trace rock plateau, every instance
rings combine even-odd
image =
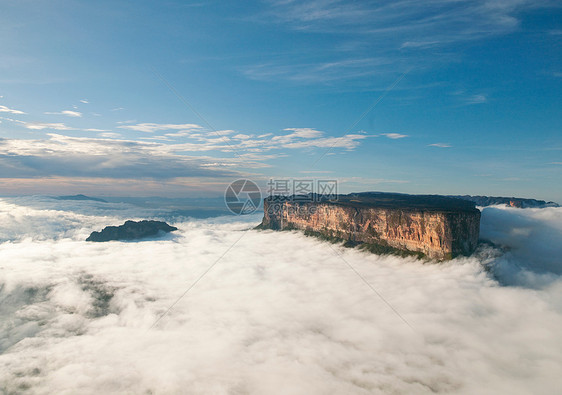
[[[473,202],[450,197],[434,195],[411,195],[391,193],[367,192],[344,195],[338,195],[336,199],[328,199],[314,195],[294,196],[284,199],[277,196],[270,196],[264,200],[264,218],[259,228],[276,230],[293,229],[302,230],[306,233],[334,240],[340,240],[352,245],[361,245],[376,253],[403,252],[440,260],[450,259],[458,255],[470,255],[478,245],[480,217],[480,212]]]
[[[85,241],[104,242],[114,240],[135,240],[158,235],[161,232],[170,232],[178,229],[164,222],[151,220],[135,221],[128,220],[123,225],[117,226],[106,226],[101,232],[93,231]]]

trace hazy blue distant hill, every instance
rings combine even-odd
[[[53,197],[52,198],[57,200],[80,201],[93,201],[107,203],[121,203],[130,204],[145,209],[162,211],[159,216],[164,215],[171,218],[180,216],[184,217],[201,218],[208,218],[228,215],[232,215],[224,203],[224,197],[190,198],[143,197],[114,197],[112,196],[101,198],[87,196],[83,194],[72,195]]]
[[[551,201],[547,202],[543,200],[509,197],[480,196],[463,195],[461,196],[451,196],[458,198],[471,201],[479,206],[504,205],[520,208],[535,208],[556,207],[560,206],[556,203]]]
[[[108,202],[117,203],[126,203],[135,205],[140,207],[152,209],[164,209],[169,210],[171,216],[182,216],[196,218],[207,218],[228,215],[233,215],[226,206],[224,201],[224,197],[191,198],[142,197],[106,197]]]
[[[82,194],[62,196],[55,197],[55,199],[62,200],[85,200],[102,202],[107,203],[107,201],[103,199],[99,198],[91,197]]]

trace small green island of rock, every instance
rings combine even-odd
[[[177,230],[177,228],[161,221],[149,220],[136,221],[128,220],[123,225],[117,226],[108,226],[99,232],[97,231],[92,232],[86,241],[99,242],[126,240],[136,240],[156,236],[161,232],[167,233]]]

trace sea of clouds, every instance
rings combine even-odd
[[[475,255],[443,263],[424,263],[415,259],[372,255],[294,233],[251,230],[261,219],[259,215],[194,220],[173,216],[171,212],[136,207],[129,204],[86,201],[60,201],[45,197],[0,198],[0,393],[110,394],[115,393],[156,394],[375,394],[379,393],[556,394],[562,386],[562,208],[528,209],[493,207],[483,208],[481,235],[495,244],[482,245]],[[131,219],[163,219],[180,229],[159,239],[136,242],[85,243],[90,232]]]

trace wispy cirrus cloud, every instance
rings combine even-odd
[[[30,122],[22,121],[17,119],[4,117],[0,117],[0,119],[6,120],[16,124],[22,125],[24,127],[28,129],[35,130],[52,129],[57,130],[74,130],[63,123],[50,123],[34,122]]]
[[[266,151],[284,148],[289,149],[320,148],[342,148],[348,150],[352,150],[360,144],[360,140],[366,139],[371,136],[364,133],[347,134],[347,135],[340,137],[325,136],[325,132],[310,128],[287,128],[282,131],[290,133],[275,135],[271,137],[264,135],[255,138],[245,139],[241,144],[247,147],[252,147],[254,151]]]
[[[431,143],[433,144],[428,144],[429,147],[448,148],[451,148],[452,146],[448,143]]]
[[[126,125],[118,126],[118,128],[148,133],[152,133],[157,131],[170,130],[198,130],[202,129],[202,126],[195,124],[169,124],[147,123],[138,123],[140,124]]]
[[[554,2],[546,1],[541,4],[528,0],[495,1],[491,0],[476,1],[464,0],[447,0],[427,4],[412,0],[402,0],[386,4],[375,2],[350,2],[342,0],[312,0],[305,2],[276,0],[268,2],[272,7],[265,12],[271,19],[286,23],[298,30],[321,32],[347,31],[352,34],[363,34],[371,38],[376,35],[404,42],[414,42],[449,43],[453,41],[464,41],[490,35],[507,33],[518,27],[519,23],[517,13],[522,9],[553,5]]]
[[[291,133],[275,136],[268,141],[273,145],[266,144],[266,148],[272,149],[278,147],[293,149],[304,148],[340,148],[352,150],[358,146],[361,140],[372,137],[362,132],[353,134],[349,134],[339,137],[325,136],[325,132],[310,128],[287,128],[283,130]]]
[[[477,94],[475,95],[470,96],[464,101],[468,104],[482,104],[487,102],[488,100],[487,96],[484,94]]]
[[[488,102],[488,95],[484,93],[479,93],[467,91],[466,89],[459,89],[450,93],[457,98],[457,104],[464,105],[468,105],[483,104]]]
[[[270,62],[247,66],[241,70],[248,78],[256,80],[286,79],[294,82],[311,83],[334,81],[363,77],[380,73],[384,67],[387,71],[391,71],[394,61],[388,58],[381,57],[379,58],[366,58],[338,59],[324,61],[308,62],[295,64],[294,62],[282,64]]]
[[[138,124],[117,126],[121,129],[139,131],[149,133],[160,131],[178,130],[177,131],[160,135],[140,138],[144,140],[163,141],[174,141],[174,139],[185,139],[189,141],[175,144],[187,152],[216,151],[241,153],[246,152],[263,152],[285,148],[290,149],[317,148],[331,147],[351,150],[359,146],[359,141],[370,136],[363,133],[349,134],[343,137],[332,137],[326,136],[325,132],[310,128],[285,128],[280,134],[265,133],[257,135],[241,133],[231,130],[210,131],[197,124],[171,124],[142,123]]]
[[[109,132],[109,129],[91,128],[78,128],[69,126],[64,123],[60,122],[55,123],[45,122],[40,122],[34,121],[30,122],[22,121],[17,119],[11,118],[0,117],[2,119],[21,125],[27,129],[34,130],[51,130],[62,131],[79,130],[89,132]]]
[[[0,105],[0,112],[8,113],[13,114],[26,114],[25,112],[18,110],[6,107],[7,106]]]
[[[104,138],[120,138],[121,136],[121,134],[112,132],[102,132],[104,133],[99,133],[98,136]]]
[[[278,141],[282,142],[291,141],[295,139],[302,138],[306,139],[317,138],[323,136],[323,132],[310,128],[287,128],[283,131],[289,131],[289,134],[276,136],[271,139],[273,141]]]
[[[439,64],[458,60],[458,55],[451,57],[447,50],[472,41],[512,33],[520,28],[521,11],[534,8],[556,6],[555,1],[534,2],[530,0],[509,0],[505,1],[489,0],[448,0],[426,3],[413,0],[402,0],[386,3],[371,1],[353,2],[342,0],[319,0],[301,1],[271,0],[266,2],[266,7],[253,19],[258,23],[276,23],[297,33],[323,35],[339,38],[336,42],[328,39],[329,45],[322,46],[321,42],[312,55],[308,50],[299,51],[297,47],[290,58],[275,55],[263,57],[261,62],[247,65],[241,71],[249,78],[263,80],[286,80],[298,83],[322,83],[359,78],[372,75],[395,74],[397,70],[405,70],[415,64],[418,69],[427,69]],[[376,53],[377,57],[357,58],[357,53]]]
[[[408,135],[396,133],[381,133],[381,135],[386,137],[390,139],[400,139],[408,137]]]
[[[328,137],[290,142],[283,143],[281,147],[290,149],[307,148],[342,148],[350,151],[359,146],[361,140],[371,137],[364,134],[348,134],[342,137]]]
[[[443,43],[440,41],[408,41],[403,43],[400,47],[400,49],[411,48],[424,48],[436,46]]]
[[[52,115],[62,115],[70,117],[82,117],[83,114],[77,111],[67,110],[62,110],[64,111],[56,112],[46,112],[43,114]]]
[[[232,135],[232,139],[246,140],[250,138],[251,138],[251,136],[246,134],[237,134],[233,136]]]
[[[92,128],[89,128],[85,129],[81,129],[81,130],[89,132],[108,132],[111,130],[105,129]]]
[[[23,122],[24,126],[28,129],[35,130],[41,130],[48,129],[61,131],[76,130],[73,128],[68,126],[63,123],[53,123],[33,122]]]

